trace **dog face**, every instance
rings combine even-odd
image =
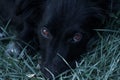
[[[107,7],[108,0],[12,0],[14,1],[10,2],[7,0],[2,0],[0,4],[5,3],[3,4],[5,7],[1,7],[0,9],[0,13],[4,16],[8,15],[1,12],[4,8],[5,9],[7,13],[7,9],[11,10],[10,11],[10,17],[13,18],[13,22],[15,21],[17,25],[22,24],[23,28],[21,32],[20,36],[16,37],[27,42],[28,42],[33,38],[36,36],[36,26],[39,22],[38,22],[40,19],[40,22],[38,29],[38,36],[37,36],[40,40],[39,39],[41,49],[45,50],[45,54],[43,54],[43,58],[42,71],[46,76],[46,77],[50,78],[51,76],[45,68],[49,69],[55,76],[64,71],[70,68],[65,63],[64,59],[69,63],[72,68],[74,68],[76,64],[74,64],[77,59],[79,59],[79,56],[85,52],[87,43],[91,37],[93,37],[95,33],[92,29],[97,28],[101,26],[101,21],[104,17],[104,11]],[[6,7],[6,6],[5,5],[6,1],[10,5]]]
[[[45,69],[45,67],[47,68],[55,75],[57,75],[67,69],[68,69],[68,67],[65,62],[62,58],[63,58],[73,67],[75,67],[74,61],[78,59],[82,53],[83,54],[85,52],[87,43],[92,36],[94,35],[94,31],[91,29],[97,28],[101,26],[101,21],[103,17],[103,13],[102,9],[98,6],[89,4],[88,2],[80,0],[68,0],[70,1],[62,0],[57,1],[55,0],[51,0],[46,3],[47,7],[46,5],[45,11],[43,17],[39,26],[40,26],[38,30],[38,34],[40,38],[40,42],[41,48],[45,50],[44,59],[44,63],[42,64]],[[50,74],[44,69],[42,69],[43,73],[48,77],[50,77]],[[61,56],[63,57],[60,57]]]

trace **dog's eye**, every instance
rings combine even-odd
[[[42,36],[49,39],[51,36],[50,32],[49,31],[46,27],[42,27],[44,28],[41,28],[41,32]]]
[[[80,33],[76,33],[73,38],[73,40],[75,43],[80,41],[82,38],[82,34]]]

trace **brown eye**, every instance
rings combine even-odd
[[[82,38],[82,34],[80,33],[76,33],[73,38],[74,42],[79,42]]]
[[[46,38],[50,38],[51,35],[50,34],[47,28],[45,27],[44,26],[41,30],[41,32],[42,36]]]

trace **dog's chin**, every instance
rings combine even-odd
[[[48,67],[49,66],[42,68],[41,71],[42,72],[44,77],[50,80],[52,80],[56,79],[56,77],[59,73],[60,72],[56,69],[55,68],[55,67],[50,66]]]

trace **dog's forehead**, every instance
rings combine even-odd
[[[60,38],[73,35],[73,34],[78,33],[83,31],[81,27],[80,29],[80,26],[76,25],[71,25],[73,26],[66,26],[59,28],[55,30],[56,29],[52,28],[50,29],[49,27],[49,30],[53,37],[57,37],[57,39],[59,35],[59,39]]]
[[[90,10],[92,11],[88,10],[90,11],[84,10],[84,12],[81,12],[78,10],[79,11],[74,14],[75,13],[66,13],[62,15],[62,13],[61,15],[55,14],[53,13],[55,12],[52,12],[48,13],[48,12],[44,14],[42,21],[41,20],[42,25],[44,25],[53,26],[51,27],[55,26],[54,29],[59,27],[60,28],[65,27],[63,26],[68,27],[70,27],[70,25],[74,26],[74,24],[79,24],[80,26],[83,22],[88,21],[88,19],[96,16],[96,19],[98,16],[98,19],[101,15],[100,12],[93,9]],[[61,13],[61,12],[60,10],[59,13]]]
[[[46,23],[44,24],[48,23],[54,19],[52,18],[57,19],[55,18],[60,19],[61,19],[65,21],[75,18],[73,19],[76,19],[80,17],[79,15],[82,15],[81,18],[85,16],[84,15],[89,11],[85,9],[88,8],[88,5],[84,4],[84,1],[78,0],[68,0],[70,1],[64,0],[58,0],[60,1],[55,0],[51,0],[47,2],[44,12],[43,18],[42,19],[43,23]]]
[[[73,32],[75,31],[79,31],[81,27],[82,24],[82,27],[85,27],[83,23],[87,22],[89,19],[90,18],[91,20],[91,16],[98,16],[96,17],[100,16],[101,13],[99,9],[95,7],[93,7],[93,5],[86,4],[82,3],[84,2],[80,3],[79,0],[70,0],[66,2],[66,0],[61,0],[57,1],[57,0],[56,1],[54,0],[52,3],[52,0],[50,0],[50,2],[48,3],[44,13],[43,18],[41,22],[42,23],[42,27],[45,26],[47,27],[50,32],[54,35],[56,35],[58,33],[63,34],[63,32],[69,33],[73,31]],[[89,26],[88,24],[87,26]],[[83,0],[80,0],[81,1]]]

